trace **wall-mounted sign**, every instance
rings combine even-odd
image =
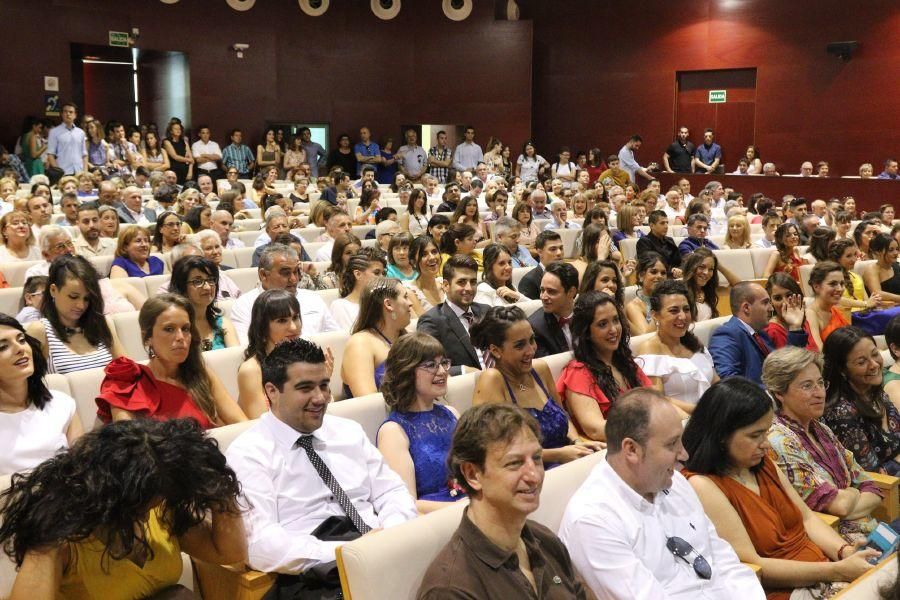
[[[59,81],[58,77],[52,76],[44,76],[44,91],[59,91]]]
[[[45,116],[60,116],[60,97],[59,93],[51,92],[45,92],[44,97]]]
[[[725,90],[709,90],[709,103],[725,103],[726,99],[727,91]]]
[[[109,31],[109,46],[118,47],[123,47],[127,48],[130,46],[129,41],[129,34],[126,32]]]

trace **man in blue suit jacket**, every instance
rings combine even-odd
[[[739,283],[731,288],[730,299],[733,315],[726,323],[716,329],[709,342],[709,351],[713,358],[717,373],[722,378],[738,375],[749,378],[761,385],[761,372],[764,359],[774,348],[771,339],[761,330],[768,324],[770,311],[770,299],[765,289],[757,283],[744,281]],[[805,347],[807,343],[807,334],[803,328],[804,312],[802,299],[793,299],[786,305],[783,314],[789,329],[787,343],[794,346]]]

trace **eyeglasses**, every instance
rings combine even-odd
[[[74,250],[74,245],[72,241],[62,242],[57,244],[53,246],[53,250],[57,252],[62,252],[68,250]]]
[[[680,558],[691,565],[698,577],[707,580],[711,579],[712,573],[711,567],[705,558],[697,552],[689,542],[677,536],[667,538],[666,545],[667,549],[676,557]],[[696,556],[692,561],[687,558],[692,555]]]
[[[217,283],[215,279],[205,279],[197,278],[188,281],[188,284],[197,289],[200,289],[207,286],[211,287],[215,287]]]
[[[813,392],[816,388],[820,388],[826,392],[829,386],[829,382],[821,378],[816,381],[808,381],[798,386],[801,391],[808,394]]]
[[[449,371],[452,365],[451,359],[445,358],[438,361],[432,360],[424,361],[418,365],[418,368],[430,373],[435,374],[441,369]]]
[[[163,228],[167,228],[180,227],[181,225],[181,221],[172,221],[161,224]]]

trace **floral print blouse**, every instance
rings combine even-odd
[[[900,475],[900,464],[893,459],[900,451],[900,414],[886,395],[882,391],[882,402],[887,412],[887,431],[881,427],[881,423],[864,418],[858,411],[852,400],[844,396],[840,397],[827,408],[822,420],[834,433],[844,448],[851,451],[859,464],[867,471],[886,472],[891,475]]]

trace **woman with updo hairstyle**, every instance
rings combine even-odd
[[[632,335],[640,335],[657,331],[652,317],[650,298],[656,285],[666,280],[668,271],[665,263],[661,255],[652,251],[641,253],[638,259],[636,272],[638,284],[635,297],[625,306],[625,310]]]
[[[773,253],[764,270],[764,275],[766,279],[776,272],[785,272],[799,283],[800,279],[799,268],[808,262],[801,257],[797,249],[800,244],[799,227],[793,223],[787,222],[779,226],[775,232],[775,245],[777,251]]]
[[[62,255],[50,264],[47,287],[42,298],[41,310],[42,318],[27,325],[28,334],[40,342],[43,357],[47,360],[48,373],[66,374],[77,371],[104,367],[113,359],[125,354],[116,334],[109,326],[104,315],[105,304],[99,281],[99,276],[92,264],[82,256]]]
[[[330,310],[337,324],[343,329],[348,330],[352,328],[360,311],[360,300],[365,286],[371,279],[384,276],[386,265],[383,253],[378,248],[366,247],[350,258],[343,272],[340,289],[340,297],[331,303]]]
[[[216,374],[207,368],[201,353],[201,340],[196,328],[193,306],[186,298],[175,294],[162,294],[149,299],[141,308],[138,319],[143,342],[150,358],[145,366],[123,356],[109,363],[97,398],[98,416],[104,423],[137,418],[164,420],[189,417],[197,421],[204,429],[246,420],[245,416],[226,390]]]
[[[882,298],[880,293],[868,295],[862,276],[855,272],[854,267],[858,260],[859,251],[853,239],[838,239],[829,244],[828,253],[829,260],[837,263],[842,267],[845,283],[844,293],[841,300],[841,305],[845,310],[849,308],[850,313],[866,309],[876,308],[882,304]]]
[[[295,295],[281,289],[270,289],[261,293],[253,303],[250,325],[248,329],[248,344],[243,356],[244,360],[237,371],[237,380],[239,393],[238,404],[249,419],[257,418],[270,409],[262,384],[262,364],[265,358],[279,343],[300,337],[302,330],[301,313],[299,303]]]
[[[40,342],[26,333],[21,323],[7,315],[0,313],[0,377],[0,475],[29,470],[73,443],[83,431],[74,400],[66,394],[48,388],[44,380],[48,365],[42,354]]]
[[[840,517],[839,532],[850,544],[865,540],[877,525],[877,520],[872,518],[871,512],[880,506],[883,495],[878,486],[861,468],[851,453],[846,451],[832,431],[820,421],[825,409],[826,384],[822,377],[822,361],[818,354],[804,349],[790,346],[774,352],[767,356],[763,365],[762,382],[776,403],[775,421],[767,435],[778,466],[791,482],[796,492],[812,510]]]
[[[825,411],[822,420],[835,434],[843,446],[853,454],[857,461],[866,471],[881,472],[896,476],[900,473],[900,413],[887,396],[882,386],[883,376],[883,360],[873,337],[854,325],[835,330],[828,338],[823,347],[824,364],[823,373],[828,386]]]
[[[359,252],[362,247],[362,242],[356,236],[351,233],[344,233],[337,236],[334,241],[331,257],[331,262],[322,278],[323,284],[330,289],[340,288],[343,274],[351,256]]]
[[[634,359],[629,345],[630,337],[626,318],[620,304],[610,295],[595,291],[580,293],[576,300],[571,327],[574,358],[566,365],[556,383],[556,389],[566,406],[578,431],[587,438],[599,441],[605,441],[606,416],[612,405],[623,392],[636,387],[652,387],[652,383]]]
[[[463,223],[451,223],[448,228],[441,237],[440,245],[442,265],[452,256],[458,254],[462,254],[471,257],[476,261],[479,271],[483,271],[483,257],[481,253],[475,252],[476,244],[475,237],[476,229],[470,225]]]
[[[652,318],[656,324],[656,333],[638,347],[636,360],[655,388],[662,392],[679,408],[690,414],[705,391],[719,380],[711,355],[691,330],[694,309],[690,303],[686,287],[683,282],[676,280],[664,280],[656,285],[649,300]]]
[[[447,460],[459,413],[452,407],[437,402],[445,396],[452,362],[444,354],[443,345],[436,339],[423,331],[404,335],[391,347],[386,362],[387,366],[381,388],[390,413],[377,432],[377,445],[388,465],[402,478],[410,492],[415,497],[418,510],[422,514],[439,509],[463,497],[451,483]]]
[[[373,277],[366,285],[361,297],[359,314],[353,326],[352,333],[346,345],[341,371],[345,399],[377,393],[382,384],[389,350],[405,331],[411,320],[411,304],[407,297],[407,289],[397,280],[381,277]]]
[[[728,378],[711,387],[702,397],[688,422],[682,437],[684,449],[688,454],[683,473],[696,492],[707,514],[721,537],[732,546],[741,561],[761,566],[761,581],[769,599],[786,600],[790,598],[830,598],[843,588],[833,582],[851,582],[873,566],[867,560],[878,556],[879,552],[869,549],[858,550],[849,544],[810,509],[797,493],[790,481],[770,457],[771,448],[767,436],[774,419],[772,400],[757,382],[738,376]]]
[[[213,564],[244,563],[247,559],[247,537],[238,505],[240,484],[217,446],[190,418],[163,422],[142,419],[115,423],[84,435],[73,447],[46,461],[26,475],[13,477],[10,487],[0,496],[0,544],[18,567],[11,598],[191,598],[190,592],[177,584],[182,574],[182,552]]]
[[[471,326],[469,332],[473,345],[484,352],[486,368],[478,379],[473,400],[473,406],[489,403],[504,403],[519,406],[536,418],[541,428],[545,463],[555,464],[566,463],[601,449],[599,444],[581,438],[560,403],[549,366],[543,359],[533,359],[537,348],[532,328],[521,307],[491,307],[482,318]]]
[[[616,262],[609,260],[592,262],[583,275],[579,289],[579,296],[593,290],[605,293],[614,298],[617,304],[624,307],[624,280]]]
[[[484,269],[481,282],[477,286],[474,301],[491,306],[508,306],[528,299],[517,291],[512,281],[512,263],[510,254],[506,247],[497,243],[492,243],[485,248],[483,253]]]
[[[829,245],[835,240],[836,236],[835,230],[827,227],[817,227],[809,237],[808,253],[803,255],[808,264],[829,260],[828,251]]]
[[[201,342],[201,349],[205,351],[222,349],[239,345],[237,334],[231,322],[217,305],[216,301],[219,282],[219,269],[213,262],[203,257],[191,255],[183,257],[174,263],[168,291],[182,296],[189,300],[198,318],[195,323]]]
[[[803,293],[798,283],[785,273],[776,273],[768,278],[765,288],[770,298],[770,305],[773,310],[773,314],[763,331],[767,334],[775,349],[784,348],[787,344],[789,325],[785,316],[785,311],[798,311],[805,312]],[[809,329],[809,323],[804,319],[803,327],[807,334],[807,349],[813,352],[817,352],[819,348],[816,344]]]
[[[900,304],[900,265],[897,261],[900,250],[900,244],[888,234],[880,233],[872,238],[869,244],[869,249],[876,262],[865,267],[862,276],[869,294],[873,295],[877,293],[886,301]]]
[[[814,300],[806,309],[806,319],[809,326],[809,333],[818,348],[823,347],[823,342],[837,329],[851,324],[838,307],[842,298],[845,287],[844,271],[839,264],[829,261],[823,261],[815,264],[809,276],[808,282],[814,293]]]

